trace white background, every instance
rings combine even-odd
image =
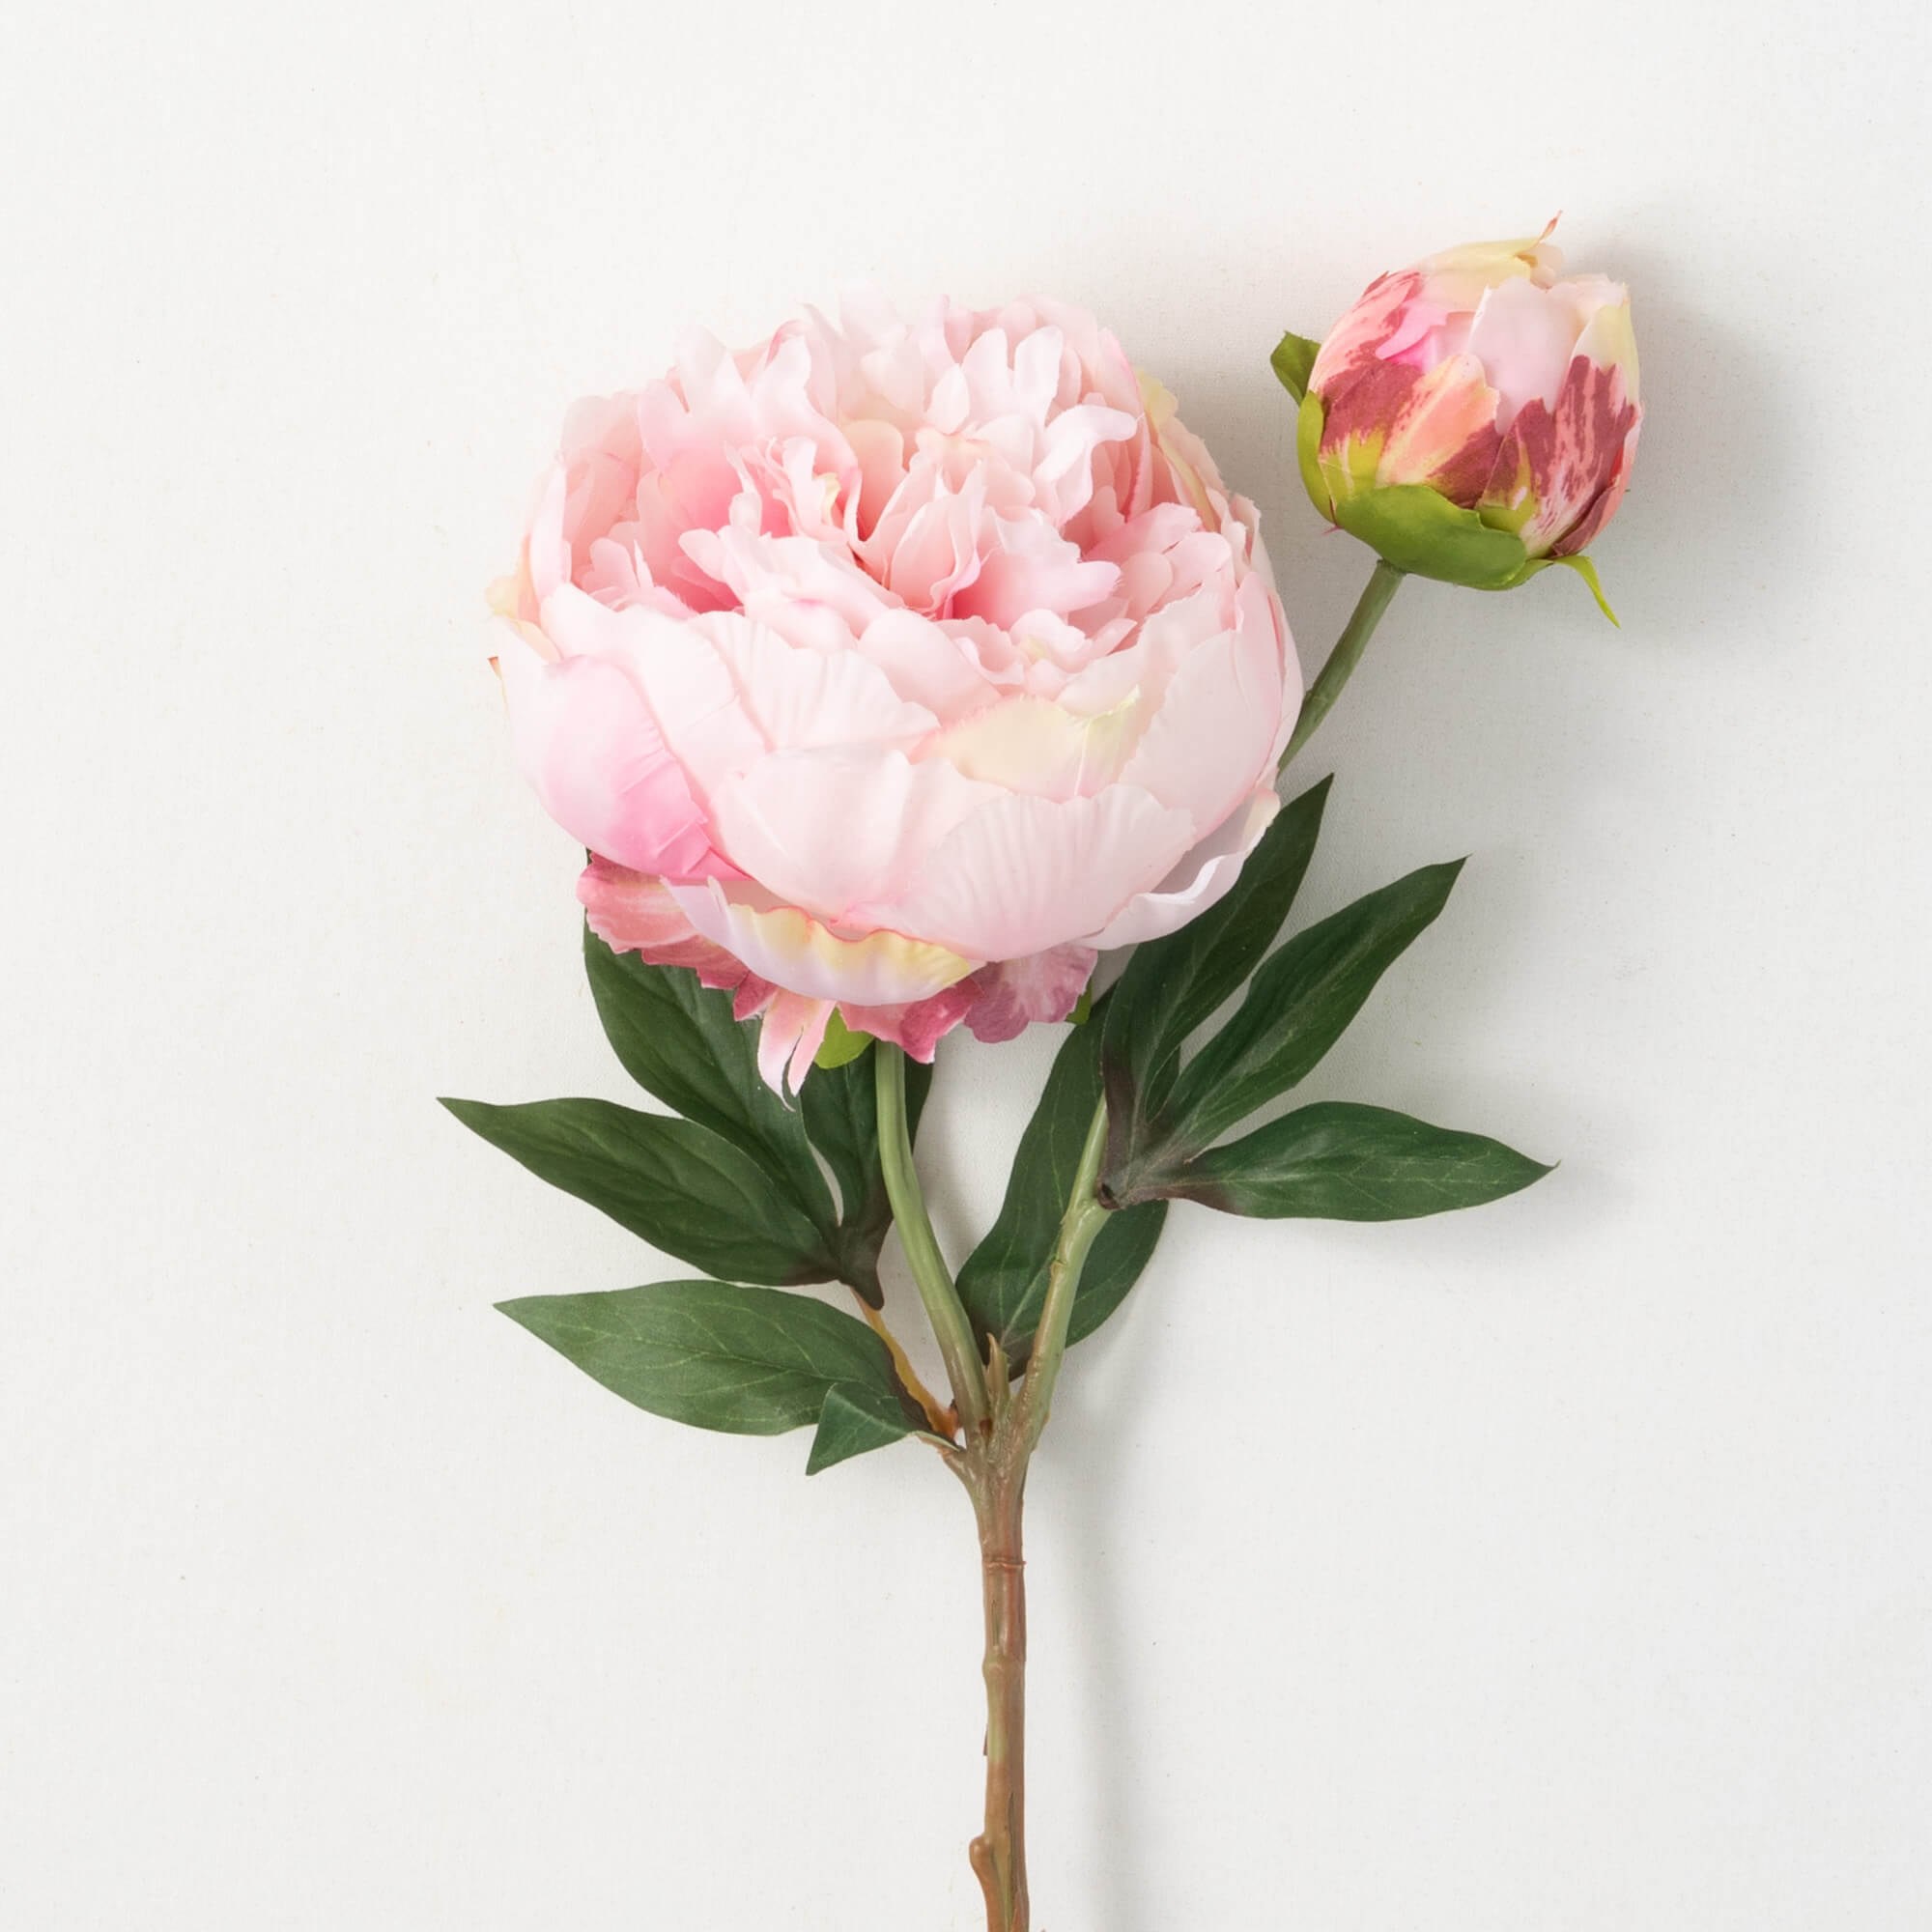
[[[1284,325],[1320,334],[1378,270],[1562,211],[1571,262],[1632,283],[1650,411],[1635,488],[1598,554],[1622,632],[1561,572],[1506,598],[1410,584],[1305,769],[1340,773],[1304,909],[1320,914],[1424,861],[1473,854],[1458,894],[1309,1087],[1490,1131],[1563,1166],[1493,1209],[1388,1228],[1237,1223],[1183,1208],[1124,1315],[1073,1356],[1033,1490],[1035,1899],[1048,1932],[1746,1932],[1932,1925],[1932,1318],[1925,1268],[1926,1052],[1925,20],[1916,2],[1801,8],[871,4],[133,6],[17,14],[0,126],[4,273],[6,1145],[0,1363],[0,1920],[55,1928],[972,1928],[981,1918],[962,1852],[980,1803],[977,1577],[964,1500],[924,1452],[901,1447],[806,1482],[803,1438],[711,1437],[627,1409],[491,1310],[494,1300],[680,1272],[462,1131],[432,1096],[626,1095],[579,978],[574,852],[511,771],[482,610],[569,399],[658,374],[689,322],[743,342],[867,279],[906,304],[1044,290],[1099,311],[1258,501],[1306,659],[1325,651],[1367,566],[1302,500],[1267,353]],[[949,1040],[924,1160],[955,1258],[990,1212],[1052,1039],[999,1050]]]

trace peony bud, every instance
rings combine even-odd
[[[1301,402],[1297,440],[1302,478],[1319,510],[1406,571],[1481,588],[1510,588],[1553,562],[1576,568],[1610,615],[1584,550],[1616,510],[1630,476],[1641,416],[1635,351],[1626,289],[1598,275],[1559,279],[1561,256],[1544,238],[1462,246],[1376,280],[1319,348],[1291,335],[1275,353],[1276,372]]]

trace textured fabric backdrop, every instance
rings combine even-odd
[[[892,1931],[980,1922],[962,1849],[979,1806],[978,1598],[967,1508],[934,1460],[903,1447],[805,1481],[805,1438],[713,1438],[628,1410],[492,1311],[493,1301],[678,1271],[461,1130],[433,1095],[626,1094],[580,978],[574,851],[513,775],[483,611],[570,399],[659,373],[689,322],[743,342],[850,283],[987,302],[1037,288],[1099,311],[1257,501],[1305,658],[1320,661],[1370,562],[1306,505],[1267,353],[1284,326],[1319,335],[1375,272],[1457,242],[1562,222],[1570,261],[1632,282],[1649,413],[1634,488],[1598,555],[1622,632],[1561,572],[1504,598],[1411,584],[1302,769],[1339,778],[1303,909],[1318,915],[1424,861],[1473,855],[1458,894],[1308,1088],[1456,1121],[1564,1164],[1527,1195],[1465,1216],[1389,1227],[1241,1224],[1182,1208],[1127,1311],[1070,1360],[1033,1491],[1035,1898],[1051,1932],[1771,1932],[1932,1924],[1932,1698],[1924,846],[1925,18],[1918,6],[1636,5],[1496,15],[1429,7],[505,4],[38,8],[13,27],[0,221],[0,521],[11,558],[0,1378],[0,1918],[24,1928]],[[952,1253],[990,1212],[1052,1040],[947,1043],[923,1157]]]

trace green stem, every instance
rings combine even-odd
[[[904,1055],[901,1048],[882,1039],[874,1045],[878,1129],[882,1170],[890,1202],[913,1276],[941,1350],[959,1414],[970,1441],[989,1421],[987,1384],[971,1326],[934,1236],[913,1160],[905,1101]]]
[[[1319,726],[1341,695],[1406,573],[1384,559],[1378,559],[1368,582],[1328,659],[1306,695],[1292,737],[1281,761],[1282,769],[1293,760]]]
[[[1095,1109],[1070,1190],[1049,1275],[1048,1287],[1019,1402],[1019,1434],[1029,1453],[1045,1426],[1065,1348],[1076,1291],[1086,1257],[1107,1215],[1095,1192],[1107,1145],[1107,1109],[1104,1097]]]

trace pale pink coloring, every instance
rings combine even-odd
[[[1325,405],[1321,449],[1324,474],[1356,490],[1420,483],[1520,537],[1530,557],[1579,554],[1614,513],[1629,481],[1641,420],[1637,362],[1627,291],[1601,276],[1560,277],[1561,257],[1544,237],[1462,247],[1377,279],[1327,338],[1314,363],[1308,386]]]
[[[1299,706],[1300,681],[1250,503],[1228,493],[1206,450],[1092,317],[1038,300],[978,313],[943,302],[910,325],[879,305],[848,307],[838,327],[813,312],[740,355],[694,337],[666,381],[574,410],[515,573],[495,596],[516,632],[499,656],[517,756],[551,814],[594,855],[579,889],[593,928],[614,947],[694,970],[761,1018],[760,1064],[773,1085],[801,1081],[833,1013],[923,1060],[955,1024],[995,1039],[1071,1010],[1101,951],[1168,933],[1225,893],[1277,808],[1272,776]]]

